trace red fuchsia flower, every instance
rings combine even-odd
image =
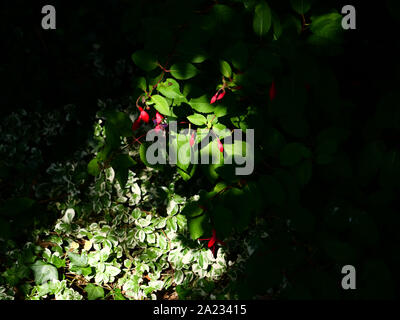
[[[212,104],[216,102],[217,100],[221,100],[225,95],[226,94],[225,90],[221,90],[223,91],[220,93],[221,89],[219,90],[218,90],[216,94],[211,98],[210,104]]]
[[[210,104],[212,104],[216,102],[217,98],[217,94],[215,94],[211,99]]]
[[[225,96],[226,92],[224,91],[223,90],[220,94],[219,93],[216,99],[216,100],[220,100]]]
[[[215,258],[216,254],[216,244],[225,245],[225,243],[217,238],[216,234],[216,230],[214,228],[212,231],[212,237],[203,239],[197,239],[200,241],[208,241],[208,247],[212,252]]]
[[[149,114],[141,108],[140,116],[141,120],[142,120],[146,123],[148,123],[150,118],[149,119]]]
[[[158,112],[156,112],[155,120],[157,125],[158,125],[163,121],[164,117]]]
[[[192,148],[195,142],[195,133],[193,132],[190,139],[190,145]]]
[[[141,119],[140,115],[134,122],[132,126],[132,131],[135,131],[139,128],[141,120]]]
[[[222,142],[218,139],[218,148],[220,152],[223,152],[224,150]]]
[[[269,92],[269,96],[271,101],[275,99],[276,95],[276,86],[274,81],[273,81],[270,88]]]

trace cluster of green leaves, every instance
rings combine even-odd
[[[166,124],[173,120],[189,124],[195,131],[194,147],[187,150],[185,159],[179,158],[175,169],[186,182],[199,174],[204,174],[214,186],[219,180],[224,187],[216,186],[217,192],[231,189],[218,199],[219,203],[213,213],[208,212],[207,218],[197,206],[192,210],[200,216],[188,224],[193,240],[205,233],[199,220],[222,226],[220,231],[225,237],[234,231],[244,231],[253,218],[252,212],[262,212],[260,192],[253,191],[272,188],[262,183],[240,184],[240,178],[234,174],[235,165],[224,164],[224,157],[234,155],[240,144],[248,161],[252,161],[245,141],[236,141],[231,144],[225,143],[225,138],[230,137],[233,129],[255,129],[258,135],[257,145],[264,150],[258,154],[260,162],[264,156],[279,153],[279,162],[283,168],[289,168],[300,186],[307,185],[312,173],[312,151],[302,142],[286,141],[282,133],[271,125],[275,120],[293,138],[305,139],[309,134],[309,125],[305,117],[310,99],[305,86],[312,86],[317,92],[324,84],[319,79],[324,76],[310,56],[317,51],[313,45],[317,44],[319,49],[324,46],[336,44],[340,36],[340,14],[336,13],[313,15],[309,13],[312,7],[312,1],[290,1],[289,5],[292,13],[282,18],[266,1],[243,1],[243,8],[226,4],[216,4],[204,15],[189,15],[196,26],[176,33],[178,38],[174,46],[161,40],[157,47],[152,46],[153,39],[145,39],[144,48],[132,53],[132,61],[144,75],[135,77],[133,101],[153,115],[157,111],[166,118]],[[121,183],[125,183],[128,167],[135,167],[135,162],[126,154],[117,152],[127,147],[117,139],[122,136],[128,142],[152,128],[152,123],[132,133],[129,117],[138,118],[133,105],[126,113],[109,111],[103,114],[108,139],[99,142],[97,155],[88,165],[88,172],[96,176],[108,163],[117,171]],[[176,152],[191,140],[191,133],[179,134],[171,130],[166,133],[175,138],[172,147]],[[190,159],[194,156],[220,156],[217,164],[191,164]],[[276,100],[268,103],[268,90],[273,81],[278,83],[278,91],[291,94],[280,94]],[[307,37],[309,46],[298,45],[295,50],[287,45],[289,40],[297,38],[304,33]],[[150,167],[145,155],[148,144],[142,143],[140,147],[141,162]],[[203,148],[195,148],[208,134],[212,134],[213,141]],[[213,103],[209,100],[217,92],[227,92],[224,98]],[[156,49],[164,46],[170,49],[168,56]],[[334,89],[327,85],[323,88],[331,97]],[[320,154],[317,161],[325,161],[328,154]],[[256,45],[260,40],[264,43],[271,43],[270,47]],[[247,25],[253,26],[252,35],[247,34]],[[225,204],[233,203],[230,198],[237,199],[238,206]],[[224,145],[223,153],[219,150],[218,140]],[[333,96],[332,108],[336,108],[335,101]],[[171,24],[171,32],[178,26]],[[251,15],[240,16],[241,11]],[[155,166],[160,172],[164,166]],[[168,164],[168,154],[163,156]],[[217,30],[224,30],[224,36]],[[209,43],[216,44],[211,49]]]
[[[189,201],[182,212],[186,216],[191,239],[196,239],[215,230],[222,238],[241,233],[247,233],[258,219],[266,219],[270,222],[267,230],[274,235],[259,246],[258,253],[247,263],[254,276],[261,267],[268,273],[261,283],[257,277],[247,275],[238,282],[239,296],[250,297],[269,289],[272,293],[287,297],[308,296],[340,296],[335,284],[341,263],[356,263],[368,248],[377,246],[378,238],[361,246],[363,236],[353,230],[365,229],[373,234],[377,233],[371,213],[366,213],[343,200],[343,193],[325,195],[321,201],[322,208],[313,206],[307,199],[318,189],[318,182],[333,184],[347,194],[354,187],[351,160],[346,155],[346,145],[351,137],[350,112],[355,105],[342,99],[338,80],[329,58],[342,52],[343,32],[338,8],[329,8],[311,0],[273,1],[246,1],[236,0],[203,7],[199,1],[181,6],[179,12],[186,12],[173,24],[176,14],[167,8],[152,13],[151,21],[159,21],[148,29],[148,36],[143,37],[143,46],[132,54],[132,59],[137,68],[133,83],[133,105],[125,110],[134,120],[137,106],[144,107],[153,117],[156,111],[166,117],[165,124],[174,119],[196,130],[196,146],[212,128],[224,146],[224,153],[235,149],[217,133],[224,129],[255,129],[255,173],[249,177],[239,177],[234,174],[234,166],[222,163],[193,165],[187,162],[178,162],[176,169],[189,186],[200,180],[208,186],[195,201]],[[310,278],[305,274],[298,273],[318,251],[317,265],[328,265],[327,269],[320,268],[319,278],[330,284],[326,291],[315,283],[308,285],[301,279]],[[331,216],[340,209],[349,213],[345,236],[338,231],[326,232],[332,225]],[[168,130],[166,134],[176,136],[177,148],[189,142],[190,134],[182,135]],[[198,152],[219,153],[216,139]],[[152,124],[138,128],[134,135],[139,136],[154,128]],[[174,36],[174,40],[158,33],[160,24]],[[149,166],[144,156],[147,146],[144,142],[141,146],[141,163]],[[226,91],[224,98],[210,103],[216,92]],[[365,263],[384,265],[378,257]],[[153,167],[163,174],[171,173],[162,166]],[[273,83],[277,94],[269,93]],[[274,249],[280,253],[267,254]],[[196,148],[187,153],[188,158]]]
[[[175,181],[168,181],[171,177],[159,176],[153,168],[144,169],[138,175],[129,170],[125,183],[121,184],[114,169],[110,167],[103,170],[82,192],[77,192],[92,179],[87,175],[81,175],[87,168],[81,164],[87,152],[77,151],[75,160],[51,165],[48,171],[50,178],[48,182],[43,184],[53,186],[48,195],[55,197],[61,193],[68,192],[68,197],[62,201],[50,202],[48,208],[63,213],[51,228],[40,228],[33,231],[32,239],[35,243],[28,242],[22,250],[11,239],[4,246],[7,250],[5,254],[9,266],[1,273],[0,280],[6,285],[2,287],[2,299],[13,299],[12,292],[7,286],[18,286],[24,298],[34,300],[53,298],[57,300],[104,299],[124,300],[129,299],[158,299],[161,293],[171,291],[177,286],[183,290],[191,286],[197,287],[197,298],[208,298],[216,292],[205,291],[201,288],[228,276],[233,280],[237,275],[233,272],[227,273],[228,264],[241,266],[240,260],[228,261],[224,248],[220,248],[215,258],[209,249],[198,242],[188,240],[187,221],[181,210],[188,200],[175,192]],[[94,129],[96,138],[106,140],[106,132],[98,121]],[[222,298],[230,293],[225,286],[221,286],[219,293]],[[59,181],[70,181],[60,188]],[[25,204],[19,198],[18,206]],[[34,279],[34,286],[30,283],[29,279]],[[83,179],[72,179],[78,175]],[[177,180],[179,176],[175,176],[172,180]]]

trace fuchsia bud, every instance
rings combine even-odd
[[[269,96],[271,101],[275,99],[276,95],[276,87],[275,82],[272,82],[269,92]]]
[[[225,95],[225,94],[226,93],[224,89],[221,93],[219,93],[221,90],[222,89],[218,90],[216,94],[211,98],[210,104],[212,104],[216,102],[217,100],[221,100]]]
[[[212,236],[209,238],[202,239],[198,239],[198,240],[203,241],[203,240],[208,241],[208,247],[212,252],[215,258],[216,248],[216,244],[226,245],[224,242],[217,238],[216,234],[216,230],[214,228],[212,231]]]
[[[195,133],[193,132],[191,137],[190,140],[190,146],[192,147],[194,145],[195,141],[194,137],[195,135]]]
[[[132,126],[132,131],[136,131],[140,125],[141,119],[140,115],[134,122]]]
[[[145,122],[148,123],[149,121],[149,115],[146,111],[142,110],[141,110],[140,114],[140,118]]]
[[[216,233],[216,232],[213,228],[212,232],[212,236],[209,241],[208,244],[208,248],[210,248],[214,246],[217,240]]]
[[[215,94],[211,99],[210,104],[212,104],[216,102],[217,98],[217,94]]]
[[[219,94],[218,95],[216,99],[217,100],[221,100],[224,96],[226,92],[224,91]]]
[[[223,152],[224,148],[223,149],[223,145],[219,139],[218,140],[218,148],[220,152]]]

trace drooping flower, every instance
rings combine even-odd
[[[216,102],[217,98],[217,94],[215,94],[211,99],[210,104],[212,104]]]
[[[143,120],[146,123],[148,123],[150,118],[149,119],[149,114],[145,111],[142,109],[140,113],[140,117],[142,121]]]
[[[220,100],[225,96],[226,92],[224,89],[219,89],[221,90],[218,90],[216,94],[211,98],[210,104],[212,104],[216,102],[218,100]],[[219,91],[223,90],[222,91],[222,92]]]
[[[190,145],[192,148],[195,142],[195,133],[193,132],[190,139]]]
[[[224,89],[220,94],[219,93],[216,99],[216,100],[220,100],[224,97],[226,93]]]
[[[223,152],[224,150],[222,142],[218,139],[218,148],[220,152]]]
[[[212,231],[212,237],[208,238],[200,239],[197,240],[204,241],[208,241],[208,247],[212,252],[215,258],[216,254],[216,244],[225,245],[225,243],[219,239],[218,239],[216,235],[216,231],[214,228]]]
[[[276,86],[274,81],[273,81],[269,90],[269,95],[270,101],[274,100],[276,96]]]
[[[141,120],[141,119],[140,115],[134,122],[132,126],[132,131],[135,131],[139,128]]]

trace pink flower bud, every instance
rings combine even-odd
[[[148,123],[149,121],[149,116],[147,112],[143,110],[142,109],[140,113],[140,117],[144,122]]]
[[[140,115],[134,122],[132,126],[132,131],[136,131],[140,125],[141,119]]]
[[[210,104],[212,104],[216,102],[217,98],[217,94],[215,94],[211,99]]]
[[[195,137],[194,139],[195,133],[193,132],[190,139],[190,145],[192,148],[195,142]]]
[[[272,82],[269,92],[269,96],[271,101],[275,99],[276,95],[276,87],[275,82]]]
[[[218,95],[216,99],[216,100],[220,100],[224,97],[226,92],[224,91],[219,94]]]
[[[219,139],[218,140],[218,148],[220,152],[223,152],[224,148],[223,149],[223,145]]]

